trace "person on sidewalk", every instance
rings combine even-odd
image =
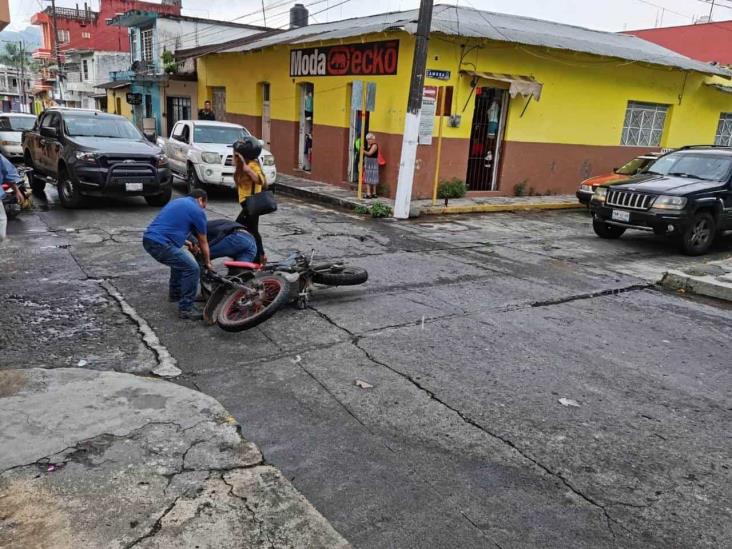
[[[375,135],[369,132],[366,136],[366,145],[364,149],[364,170],[363,181],[366,186],[366,192],[363,198],[370,199],[377,198],[377,187],[379,183],[379,162],[378,158],[379,150]]]
[[[207,195],[204,190],[196,189],[189,196],[176,199],[168,203],[150,224],[143,235],[143,248],[157,261],[170,267],[169,292],[169,300],[178,302],[179,315],[180,319],[202,320],[202,312],[192,307],[196,296],[200,274],[199,264],[193,256],[184,246],[187,236],[192,233],[198,241],[203,257],[203,262],[206,269],[213,270],[207,238],[207,219],[204,211],[207,205]]]
[[[0,183],[4,183],[10,185],[17,198],[18,204],[22,204],[25,198],[21,191],[17,185],[22,179],[14,165],[0,153],[0,175],[1,179]],[[0,184],[0,243],[6,239],[7,217],[4,206],[2,204],[2,200],[6,193]]]
[[[204,109],[200,109],[198,113],[198,120],[216,121],[215,113],[212,109],[211,101],[206,100],[204,104]]]
[[[262,150],[258,140],[252,137],[246,137],[234,144],[234,161],[235,169],[234,178],[238,194],[238,200],[243,209],[235,221],[244,227],[255,238],[257,249],[256,262],[261,263],[266,262],[262,239],[258,228],[259,216],[248,216],[244,203],[248,197],[265,189],[267,185],[265,177],[258,160]]]

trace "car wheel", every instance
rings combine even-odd
[[[172,196],[172,186],[162,193],[157,195],[145,196],[145,199],[149,206],[160,207],[165,206],[170,200]]]
[[[81,195],[78,183],[72,178],[65,169],[59,171],[57,187],[60,200],[63,207],[71,209],[77,208],[83,205],[84,197]]]
[[[30,152],[31,151],[26,150],[24,154],[24,162],[25,166],[31,170],[29,179],[29,183],[32,191],[37,194],[41,193],[45,190],[46,182],[45,178],[42,176],[37,174]]]
[[[193,165],[188,166],[186,182],[187,186],[187,193],[190,194],[194,190],[202,187],[201,183],[198,177],[195,169]]]
[[[627,230],[623,227],[620,227],[615,225],[611,225],[600,220],[593,219],[593,228],[595,232],[600,238],[609,239],[616,239],[620,237]]]
[[[681,237],[681,250],[684,254],[693,256],[705,254],[713,242],[716,235],[716,225],[714,217],[709,212],[700,212],[693,216],[691,222]]]

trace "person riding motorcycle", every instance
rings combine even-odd
[[[18,204],[22,204],[26,198],[18,186],[18,184],[22,179],[14,165],[0,153],[0,175],[1,179],[0,183],[8,184],[15,194]],[[7,216],[4,204],[0,204],[0,242],[4,241],[6,237],[7,221]],[[0,202],[4,202],[2,199],[6,196],[6,192],[0,184]]]

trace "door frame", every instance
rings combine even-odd
[[[310,82],[299,82],[298,87],[299,93],[297,94],[299,103],[298,107],[299,115],[298,142],[298,150],[297,161],[298,169],[308,172],[312,172],[312,166],[308,160],[307,168],[304,148],[307,123],[305,112],[305,100],[308,89],[314,95],[314,85]],[[313,126],[314,110],[313,115],[310,121],[311,131],[311,135]],[[312,151],[312,142],[311,149]],[[313,101],[314,104],[314,96]]]
[[[260,138],[264,141],[268,148],[270,147],[271,139],[271,84],[265,81],[260,83],[262,100],[261,109],[262,114],[261,117],[261,134]]]
[[[491,180],[490,190],[494,191],[498,190],[499,184],[498,180],[500,163],[502,154],[502,149],[505,136],[505,130],[510,99],[509,90],[505,89],[503,91],[501,103],[501,114],[499,120],[499,126],[497,132],[497,138]]]

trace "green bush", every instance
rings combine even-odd
[[[527,183],[528,183],[526,179],[525,179],[515,185],[514,186],[514,195],[518,197],[525,196],[527,191]]]
[[[392,209],[388,204],[377,202],[369,206],[363,205],[359,205],[354,208],[354,213],[362,215],[370,215],[374,218],[380,218],[391,217],[393,213]]]
[[[467,192],[467,186],[465,182],[457,178],[453,178],[446,181],[442,181],[438,186],[437,197],[445,200],[445,206],[447,206],[449,199],[463,198]]]

